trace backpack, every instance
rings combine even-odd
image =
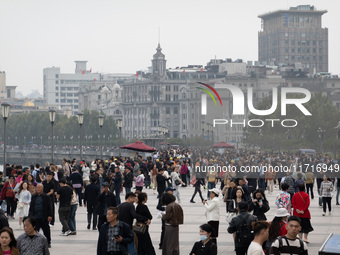
[[[237,243],[238,243],[243,247],[249,247],[250,243],[253,241],[254,237],[253,230],[252,232],[251,224],[248,224],[248,218],[252,215],[248,214],[247,215],[244,219],[242,216],[239,216],[243,218],[242,224],[241,224],[236,232],[236,237]]]
[[[283,246],[283,242],[282,239],[285,239],[288,246],[289,246],[289,244],[286,236],[280,236],[278,237],[279,245],[279,251],[281,255],[281,250]],[[296,238],[299,240],[300,244],[300,254],[303,254],[304,252],[304,246],[303,242],[300,238]]]

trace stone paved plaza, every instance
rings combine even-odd
[[[52,255],[78,254],[87,255],[92,255],[96,254],[98,231],[87,230],[86,209],[85,207],[78,208],[76,216],[77,226],[77,235],[64,237],[58,235],[61,230],[61,223],[57,220],[54,227],[51,228],[52,244],[50,251]],[[180,225],[180,246],[181,254],[189,254],[193,245],[199,238],[199,225],[206,222],[204,206],[199,201],[199,196],[195,197],[196,204],[188,203],[194,191],[194,187],[187,187],[185,188],[180,188],[181,204],[184,211],[184,225]],[[309,254],[316,255],[319,249],[329,233],[340,233],[340,206],[335,206],[335,196],[332,200],[333,211],[331,216],[322,217],[322,209],[318,205],[318,195],[312,200],[310,208],[314,230],[309,236],[310,245],[308,243]],[[220,200],[220,210],[221,214],[220,223],[220,228],[218,242],[218,254],[235,254],[232,236],[226,232],[228,225],[225,221],[225,204]],[[150,227],[150,233],[157,255],[162,253],[158,248],[160,236],[161,224],[161,220],[156,218],[157,213],[156,206],[157,201],[156,196],[151,189],[146,190],[149,196],[148,205],[151,212],[154,217]],[[276,211],[274,203],[276,194],[278,193],[277,187],[272,195],[267,195],[271,208],[267,215],[268,220],[271,220]],[[24,230],[18,230],[18,220],[10,219],[10,226],[14,229],[16,237],[20,235]],[[123,202],[125,194],[120,194]],[[206,197],[206,191],[203,196]]]

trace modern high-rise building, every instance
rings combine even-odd
[[[80,83],[88,82],[97,81],[101,80],[101,73],[92,73],[92,70],[86,70],[86,65],[87,61],[75,61],[76,65],[75,73],[68,73],[68,74],[60,72],[60,67],[52,67],[44,68],[43,72],[44,94],[44,103],[53,106],[55,106],[59,109],[67,109],[71,111],[73,115],[77,114],[78,110],[79,102],[79,89]]]
[[[258,34],[259,61],[268,64],[273,63],[278,65],[283,64],[289,65],[301,63],[302,67],[311,74],[322,72],[328,72],[328,29],[322,27],[322,15],[328,12],[325,10],[316,10],[315,6],[305,5],[300,5],[296,7],[292,7],[288,10],[279,10],[257,16],[262,19],[262,30]]]

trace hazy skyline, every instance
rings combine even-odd
[[[315,5],[318,10],[328,10],[323,17],[323,27],[329,28],[329,71],[335,74],[340,74],[340,34],[337,26],[340,22],[340,1],[322,0],[281,0],[277,1],[267,0],[252,1],[248,0],[241,1],[219,0],[212,1],[194,0],[174,1],[148,0],[144,1],[138,0],[123,1],[113,0],[100,0],[96,1],[78,0],[69,1],[61,0],[35,0],[23,1],[3,0],[0,11],[0,24],[2,35],[2,43],[0,49],[0,71],[6,71],[7,85],[16,85],[18,91],[28,94],[33,90],[43,91],[43,68],[54,66],[60,67],[62,73],[74,73],[75,60],[88,60],[88,69],[92,68],[92,72],[119,73],[134,73],[151,65],[151,60],[158,43],[158,30],[161,30],[160,42],[167,61],[167,68],[197,64],[206,65],[209,60],[216,57],[257,61],[258,57],[258,33],[261,29],[261,21],[257,16],[264,13],[304,4]]]

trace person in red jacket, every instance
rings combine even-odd
[[[305,185],[303,184],[299,184],[298,187],[299,192],[295,193],[292,199],[292,205],[294,209],[293,214],[295,216],[299,217],[301,220],[301,229],[299,235],[300,239],[302,239],[302,235],[304,235],[303,241],[307,243],[309,243],[308,238],[308,233],[314,230],[313,229],[313,228],[310,221],[311,217],[309,209],[310,201],[309,195],[305,192]]]
[[[1,192],[1,200],[6,200],[7,206],[7,217],[10,218],[14,219],[14,213],[16,209],[16,200],[15,196],[14,189],[17,183],[16,183],[13,175],[10,175],[9,178],[10,179],[6,182],[5,183]]]

